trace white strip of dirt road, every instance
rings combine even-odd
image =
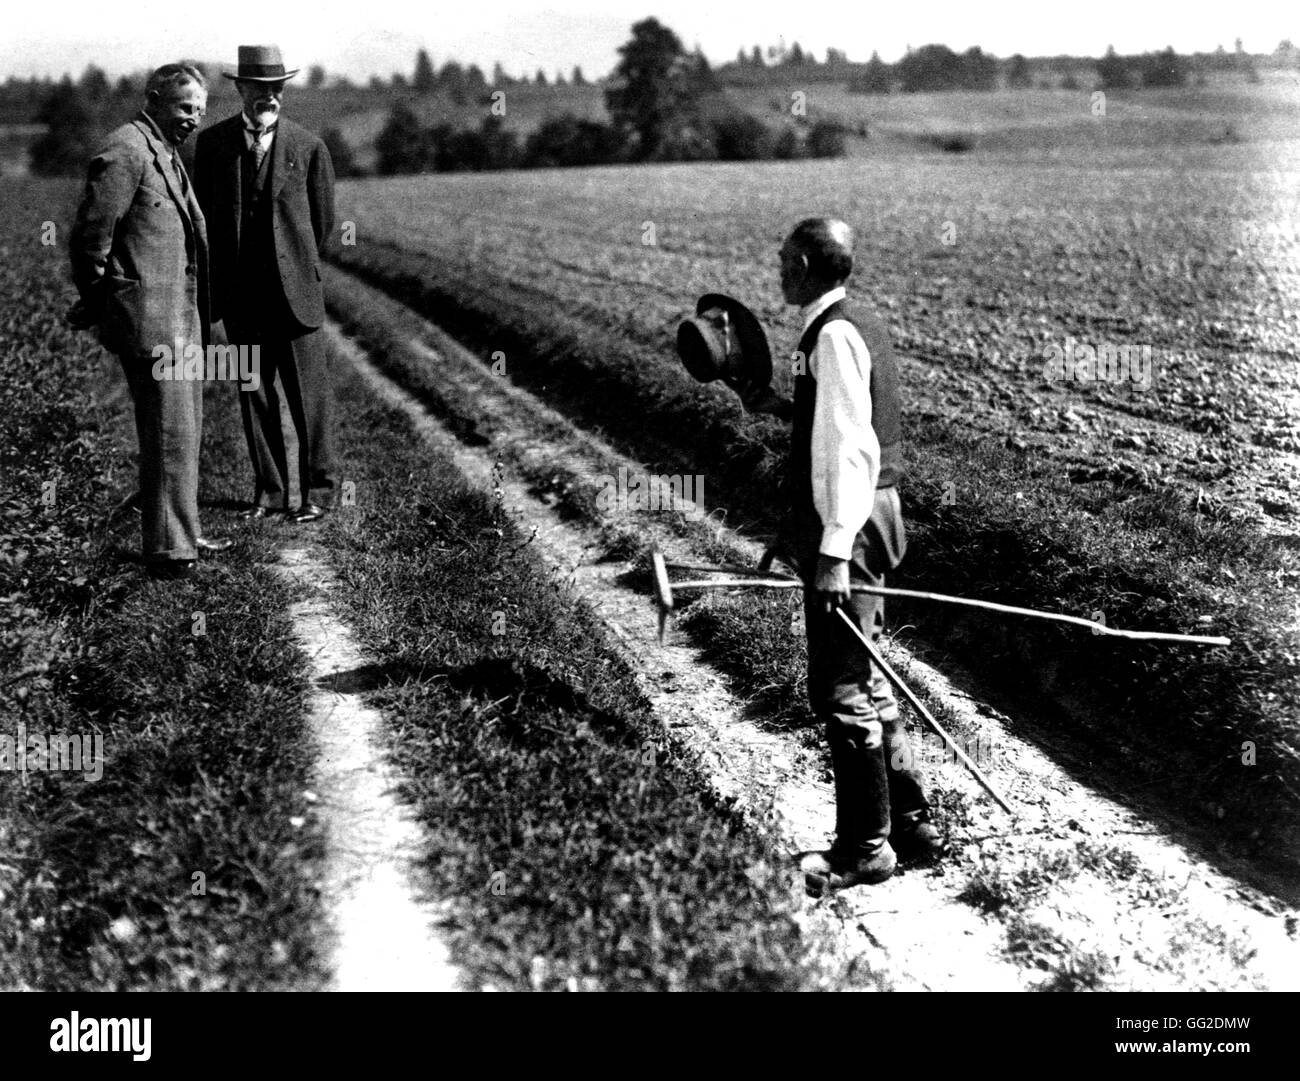
[[[327,846],[321,890],[330,921],[331,991],[444,991],[461,989],[460,975],[436,926],[442,915],[438,906],[421,895],[417,862],[424,852],[421,830],[408,807],[395,796],[397,778],[386,757],[382,715],[364,703],[360,693],[349,689],[348,677],[371,664],[348,629],[337,617],[328,597],[335,581],[330,567],[309,547],[283,549],[277,570],[291,580],[303,599],[292,604],[289,614],[308,661],[311,686],[308,708],[318,755],[315,771],[316,808],[326,828]]]

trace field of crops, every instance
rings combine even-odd
[[[1022,636],[1014,643],[907,612],[928,636],[956,643],[987,669],[1008,656],[1019,663],[1017,678],[1092,707],[1140,717],[1153,757],[1199,740],[1202,756],[1184,787],[1211,817],[1292,802],[1297,794],[1295,521],[1300,509],[1300,377],[1295,352],[1300,294],[1294,145],[1282,142],[1189,142],[1179,152],[1137,153],[1138,132],[1109,149],[1080,148],[1066,156],[908,153],[830,163],[677,166],[419,178],[345,185],[340,194],[342,217],[355,223],[357,245],[340,249],[340,264],[367,275],[488,351],[504,351],[510,374],[651,460],[703,468],[730,512],[763,522],[783,435],[773,424],[743,418],[727,392],[691,385],[672,355],[672,331],[704,291],[725,290],[750,303],[768,328],[778,355],[794,346],[798,315],[780,304],[774,254],[785,231],[803,215],[836,212],[859,230],[857,291],[886,314],[902,357],[913,474],[905,491],[919,540],[909,570],[928,585],[1087,614],[1101,610],[1112,624],[1187,629],[1213,627],[1244,642],[1233,656],[1126,654]],[[1061,378],[1060,356],[1082,358],[1130,347],[1144,365],[1106,379]],[[1270,745],[1268,795],[1223,765],[1247,731]]]

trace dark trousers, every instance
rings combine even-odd
[[[259,332],[256,328],[244,328],[236,324],[227,328],[230,343],[257,345],[260,381],[256,389],[240,389],[241,414],[255,479],[254,503],[270,508],[289,509],[290,475],[281,417],[281,392],[288,406],[298,441],[297,474],[302,501],[329,507],[335,504],[338,485],[335,469],[333,430],[333,378],[322,329],[304,330],[292,336]]]
[[[204,381],[155,377],[184,375],[182,359],[159,363],[157,373],[153,358],[141,356],[119,356],[132,398],[139,450],[138,489],[140,495],[142,555],[146,561],[197,559],[196,538],[201,534],[197,497]]]
[[[892,690],[859,642],[835,613],[824,613],[819,596],[811,588],[820,533],[815,542],[805,528],[804,552],[799,561],[805,581],[805,613],[808,647],[808,692],[813,712],[823,724],[831,753],[836,795],[836,853],[850,859],[876,855],[894,829],[907,821],[917,822],[928,810],[921,774],[917,768]],[[878,491],[871,518],[855,540],[850,565],[850,584],[884,585],[885,572],[899,565],[906,545],[898,495],[894,487]],[[883,625],[883,597],[855,593],[843,609],[866,636],[878,641]]]

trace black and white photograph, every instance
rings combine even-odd
[[[248,992],[874,992],[892,1023],[1004,1012],[998,992],[1098,992],[1083,1008],[1036,996],[1049,1052],[1066,1060],[1252,1059],[1275,993],[1300,991],[1300,21],[1284,4],[830,4],[495,0],[485,5],[51,2],[7,11],[0,79],[0,988],[25,995],[22,1039],[50,1064],[156,1063],[216,1000],[252,1029],[272,1023]],[[325,996],[326,1020],[373,1007]],[[935,1008],[892,992],[955,993]]]

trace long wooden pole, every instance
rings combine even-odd
[[[885,660],[875,643],[861,631],[844,610],[837,607],[836,613],[864,647],[885,676],[898,690],[912,707],[949,748],[975,779],[1006,812],[1014,814],[1013,809],[995,788],[978,767],[951,738],[911,690]]]
[[[935,593],[889,587],[855,584],[850,587],[852,592],[937,602],[1020,616],[1086,628],[1095,634],[1137,640],[1177,642],[1227,647],[1232,641],[1225,637],[1128,630],[1110,627],[1081,617]],[[777,578],[715,578],[671,583],[671,590],[688,589],[741,587],[759,587],[779,589],[803,588],[803,583],[797,579]]]

